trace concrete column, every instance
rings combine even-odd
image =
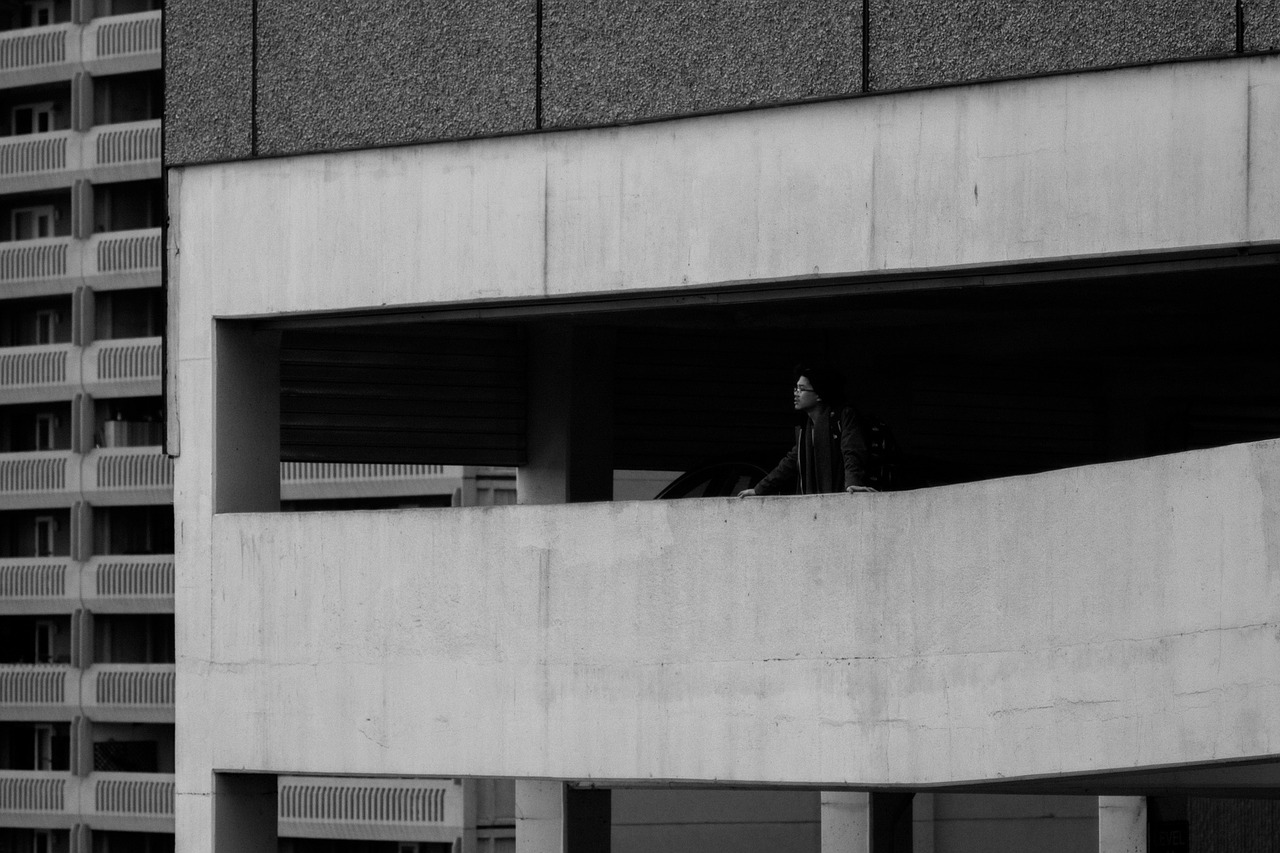
[[[913,853],[913,830],[912,793],[884,793],[874,794],[842,792],[822,792],[820,809],[822,853]]]
[[[547,324],[533,328],[529,340],[529,362],[527,463],[518,469],[517,490],[521,504],[546,504],[612,500],[613,471],[613,334],[608,330],[578,328],[562,324]]]
[[[935,801],[935,795],[917,793],[912,802],[913,827],[912,834],[912,853],[934,853],[935,849],[934,821]]]
[[[277,777],[273,775],[217,773],[215,777],[213,804],[214,822],[212,853],[277,853],[278,840],[277,833],[278,808]]]
[[[1147,803],[1145,797],[1111,797],[1103,796],[1098,798],[1098,853],[1147,853]]]
[[[822,792],[820,803],[821,839],[821,853],[872,853],[871,794],[858,792]]]
[[[280,504],[280,425],[279,332],[257,330],[250,325],[218,322],[216,326],[215,351],[214,462],[214,512],[277,512]]]
[[[515,784],[516,838],[516,853],[609,853],[611,842],[611,791],[604,789],[576,789],[562,783],[531,780],[517,780]]]
[[[517,780],[515,784],[515,815],[516,853],[564,853],[564,784],[558,781]]]

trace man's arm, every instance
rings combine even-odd
[[[862,431],[860,420],[852,407],[844,407],[840,413],[840,447],[844,464],[844,483],[846,492],[859,492],[876,491],[869,485],[868,470],[869,456],[865,437]]]
[[[754,488],[748,489],[739,493],[737,497],[762,496],[777,494],[789,485],[794,483],[798,473],[798,445],[792,447],[771,472],[759,481]]]

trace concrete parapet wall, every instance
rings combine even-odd
[[[179,717],[187,766],[286,772],[461,775],[923,786],[1269,757],[1280,751],[1280,728],[1270,710],[1280,699],[1280,622],[1280,442],[1267,442],[915,492],[750,500],[719,499],[421,511],[219,515],[212,517],[208,561],[180,559]]]

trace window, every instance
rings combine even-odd
[[[35,449],[39,451],[56,449],[56,438],[58,423],[58,415],[51,413],[38,413],[35,419]]]
[[[53,663],[55,656],[55,640],[57,633],[57,625],[51,620],[40,620],[35,623],[35,657],[36,663]],[[39,731],[37,731],[37,738],[39,741]],[[48,769],[41,767],[37,769]],[[39,758],[39,751],[36,758]]]
[[[50,204],[41,206],[13,209],[11,213],[11,230],[15,240],[25,240],[45,238],[53,236],[53,225],[55,217],[55,210]]]
[[[50,344],[56,342],[57,331],[60,320],[58,310],[46,309],[35,312],[36,332],[35,339],[37,344]]]
[[[40,516],[35,519],[35,556],[52,556],[54,551],[55,535],[57,531],[57,523],[55,518],[51,516]]]
[[[54,0],[28,0],[22,7],[22,26],[29,27],[47,26],[54,22]]]
[[[41,771],[49,771],[54,769],[53,750],[53,743],[55,734],[53,725],[35,725],[34,730],[34,769]],[[40,850],[38,834],[37,836],[36,850]]]
[[[33,103],[13,107],[11,111],[11,125],[13,135],[25,135],[43,133],[48,133],[54,129],[54,107],[53,102]]]

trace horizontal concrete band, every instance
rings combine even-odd
[[[213,316],[228,317],[595,294],[1170,250],[1211,245],[1242,246],[1280,238],[1280,56],[1027,80],[690,119],[655,125],[334,154],[171,170],[171,272],[180,301],[193,311],[192,289],[209,288]],[[206,319],[184,315],[181,329],[198,328]]]
[[[215,767],[285,772],[579,777],[870,785],[925,785],[1269,757],[1280,747],[1277,618],[1280,442],[1267,442],[915,492],[749,500],[721,499],[423,511],[220,515],[213,518],[210,575],[184,568],[184,601],[203,601],[210,628],[207,644],[179,655],[179,722],[189,743]]]

